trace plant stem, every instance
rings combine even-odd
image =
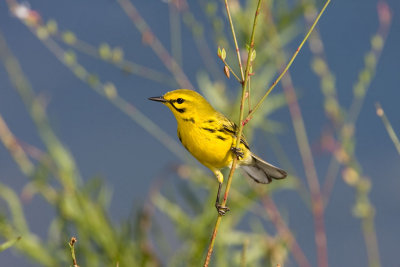
[[[34,173],[35,167],[34,165],[25,152],[20,144],[17,139],[10,130],[7,125],[1,114],[0,115],[0,139],[5,147],[7,148],[14,160],[18,165],[20,169],[23,173],[29,177]]]
[[[390,122],[384,112],[383,108],[381,107],[380,103],[376,103],[376,107],[377,115],[381,118],[387,131],[399,154],[400,154],[400,142]]]
[[[177,81],[181,87],[189,89],[194,89],[193,85],[190,82],[179,65],[174,59],[168,52],[157,37],[155,36],[146,22],[141,16],[132,2],[128,0],[119,0],[117,1],[128,16],[132,21],[136,27],[141,33],[144,42],[148,44],[170,72],[172,73]]]
[[[244,79],[244,76],[242,64],[240,53],[240,49],[239,49],[236,36],[232,19],[229,7],[228,2],[229,1],[225,0],[225,6],[232,33],[233,38],[235,46],[238,62],[238,64],[241,76],[241,80],[243,83]]]
[[[324,267],[328,266],[327,251],[327,245],[323,213],[324,215],[324,207],[318,178],[305,126],[301,111],[298,103],[297,98],[290,76],[286,76],[282,81],[285,95],[288,103],[297,142],[305,171],[307,181],[310,192],[312,205],[311,205],[315,229],[315,239],[317,251],[318,265],[320,267]]]
[[[274,224],[280,236],[286,241],[295,261],[297,262],[298,266],[303,267],[311,267],[310,263],[309,263],[300,246],[297,242],[295,238],[283,219],[280,213],[273,200],[268,196],[270,195],[265,195],[262,199],[263,205],[264,203],[265,210],[273,224]]]
[[[243,82],[242,81],[237,75],[234,71],[226,61],[227,60],[223,59],[222,60],[225,65],[226,66],[227,66],[229,70],[234,76],[239,83]]]
[[[69,244],[68,242],[70,248],[71,256],[73,262],[73,266],[76,267],[78,267],[75,254],[74,245],[77,241],[78,240],[74,237],[73,236],[70,240]]]
[[[251,118],[254,113],[261,105],[270,93],[288,70],[294,61],[302,47],[309,37],[311,33],[317,24],[320,18],[324,12],[331,0],[327,0],[325,4],[316,18],[314,22],[311,26],[309,30],[290,60],[284,69],[278,77],[273,83],[261,99],[249,113],[244,121],[245,125]]]
[[[241,83],[242,85],[242,94],[240,107],[239,126],[236,138],[236,148],[239,148],[243,127],[244,105],[246,88],[248,79],[249,68],[250,64],[250,56],[253,50],[254,46],[254,42],[255,30],[260,9],[262,0],[258,1],[257,7],[254,18],[252,31],[250,43],[250,48],[248,52],[248,58],[245,71],[245,76],[243,76],[243,70],[241,61],[240,54],[234,29],[232,20],[229,9],[228,1],[225,0],[225,5],[231,27],[232,33],[236,48],[240,71],[242,79]],[[204,267],[207,267],[209,264],[218,230],[220,224],[223,216],[219,214],[215,225],[209,246],[207,254],[204,265]],[[235,171],[238,159],[234,155],[232,164],[228,178],[223,200],[222,203],[222,207],[225,207],[229,193],[232,182],[233,175]]]
[[[0,252],[2,252],[7,249],[15,245],[21,238],[22,237],[16,237],[18,238],[11,239],[1,244],[0,245]]]

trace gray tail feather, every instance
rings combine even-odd
[[[282,179],[286,177],[287,173],[283,170],[272,165],[261,159],[253,154],[251,155],[252,159],[252,162],[248,165],[241,165],[241,167],[249,176],[251,178],[255,181],[259,183],[267,184],[271,182],[273,178],[274,179]]]

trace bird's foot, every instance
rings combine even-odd
[[[243,159],[244,154],[240,148],[232,147],[231,150],[233,153],[233,155],[234,153],[239,161],[242,157]]]
[[[231,210],[227,207],[225,206],[222,206],[220,203],[216,203],[215,206],[217,210],[219,215],[224,216],[226,213],[227,212]]]

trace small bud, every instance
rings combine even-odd
[[[386,26],[390,24],[392,16],[392,12],[391,12],[390,8],[387,3],[383,1],[380,1],[379,0],[377,10],[378,8],[378,15],[380,23]]]
[[[113,85],[115,84],[110,83],[106,83],[104,86],[104,92],[106,96],[110,99],[112,99],[116,97],[117,95],[117,91],[115,86]]]
[[[98,76],[94,74],[89,74],[87,78],[87,80],[88,84],[92,87],[94,87],[98,86],[100,81],[99,80]]]
[[[383,38],[379,35],[374,35],[376,36],[372,37],[371,42],[372,48],[375,50],[381,50],[383,46],[384,42]]]
[[[39,28],[38,26],[36,33],[38,38],[42,40],[47,39],[49,34],[46,28],[47,27],[40,26]]]
[[[71,245],[69,246],[75,246],[73,245],[77,242],[77,238],[76,237],[72,237],[70,240],[69,244]]]
[[[250,56],[250,60],[251,62],[255,60],[256,56],[256,51],[257,50],[253,49]]]
[[[49,34],[55,34],[57,31],[57,22],[54,20],[49,20],[46,24],[47,30]]]
[[[217,54],[220,59],[221,57],[221,48],[218,46]]]
[[[350,167],[347,167],[347,168],[343,170],[342,175],[343,178],[346,183],[350,185],[355,185],[360,179],[359,175],[356,171],[356,170]]]
[[[377,115],[380,117],[382,117],[384,114],[384,112],[382,108],[380,107],[379,106],[376,110]]]
[[[76,64],[76,56],[74,52],[70,51],[66,51],[64,54],[64,62],[68,65],[72,65]]]
[[[122,61],[123,59],[123,50],[121,48],[117,47],[113,49],[112,52],[111,58],[113,62],[118,63]]]
[[[230,77],[230,72],[228,67],[226,66],[224,66],[224,73],[229,80]]]
[[[107,59],[111,58],[111,50],[109,45],[105,43],[104,43],[100,45],[98,52],[101,58],[105,60],[109,60]]]
[[[75,42],[76,44],[76,36],[71,31],[67,31],[63,33],[62,37],[64,42],[70,45],[74,44]]]
[[[224,48],[222,48],[221,53],[221,59],[224,60],[225,60],[226,56],[226,52]]]
[[[249,74],[247,75],[251,76],[254,75],[253,70],[253,68],[251,64],[249,67]]]

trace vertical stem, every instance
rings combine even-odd
[[[374,216],[372,212],[370,216],[369,214],[366,218],[364,218],[362,222],[362,226],[367,252],[369,264],[370,267],[379,267],[381,266],[380,261],[379,251],[377,238],[376,234],[374,220]]]
[[[298,243],[283,219],[282,219],[281,215],[274,202],[267,194],[262,199],[267,215],[275,226],[280,236],[285,239],[292,254],[294,259],[297,263],[299,267],[311,267],[311,266],[307,259]]]
[[[243,71],[241,58],[240,54],[240,50],[238,46],[237,40],[234,28],[229,7],[228,2],[229,1],[225,0],[225,5],[227,14],[231,29],[234,42],[237,56],[239,68],[241,75],[241,79],[243,83],[244,79],[244,76]]]
[[[239,126],[236,139],[236,148],[239,148],[243,127],[244,103],[250,63],[250,56],[254,48],[254,42],[255,30],[260,9],[262,0],[258,1],[257,7],[254,18],[252,31],[250,43],[250,48],[248,52],[248,58],[245,71],[245,76],[243,76],[243,70],[241,61],[240,54],[234,29],[232,19],[230,13],[229,6],[227,0],[225,0],[225,6],[227,11],[229,22],[231,26],[232,33],[234,40],[240,69],[242,80],[241,82],[242,86],[242,94],[240,107]],[[206,258],[205,260],[204,267],[208,267],[212,253],[218,229],[222,219],[222,215],[219,214],[215,225],[209,246]],[[228,178],[223,200],[221,206],[225,207],[229,193],[237,163],[237,157],[234,156],[232,164]]]
[[[297,97],[290,79],[287,75],[282,81],[284,90],[288,104],[298,145],[305,170],[307,180],[310,191],[312,204],[312,210],[315,228],[315,239],[317,250],[318,266],[323,267],[328,266],[327,251],[327,245],[324,220],[323,213],[324,215],[324,207],[319,182],[316,171],[305,127],[303,118],[297,101]]]

